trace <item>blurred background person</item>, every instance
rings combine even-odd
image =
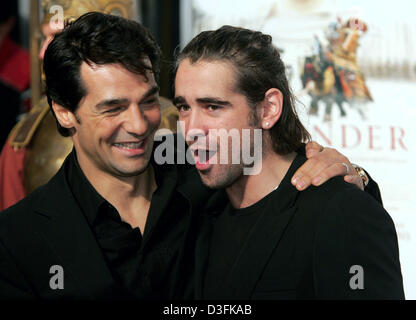
[[[2,8],[0,12],[0,100],[1,111],[0,124],[0,148],[3,146],[11,129],[15,124],[21,108],[21,96],[22,92],[28,89],[30,81],[30,66],[29,53],[16,42],[17,26],[16,22],[17,12],[17,2],[13,1],[2,2]]]

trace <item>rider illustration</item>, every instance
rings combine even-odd
[[[367,25],[359,19],[350,19],[344,23],[339,19],[336,23],[331,23],[325,33],[328,44],[324,47],[316,35],[315,38],[314,54],[305,58],[301,78],[303,87],[312,98],[310,105],[309,114],[317,116],[319,100],[325,104],[325,121],[330,121],[332,108],[334,103],[338,106],[341,117],[346,116],[346,112],[343,105],[345,101],[349,106],[357,109],[363,119],[366,118],[363,109],[364,104],[373,100],[365,81],[364,75],[357,63],[356,55],[359,39],[367,30]]]

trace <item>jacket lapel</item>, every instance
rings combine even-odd
[[[268,210],[260,219],[253,229],[251,234],[240,253],[231,271],[224,290],[229,299],[250,299],[252,293],[272,252],[277,245],[296,209],[297,208],[291,207],[275,216],[273,216]]]
[[[219,190],[209,200],[203,213],[200,219],[201,222],[200,231],[198,235],[195,250],[195,299],[203,299],[203,295],[204,281],[209,259],[210,244],[211,240],[213,217],[211,217],[218,214],[223,211],[228,201],[228,198],[224,190]]]
[[[292,176],[297,169],[304,161],[303,156],[297,156],[288,171],[281,183],[279,188],[275,192],[265,208],[255,225],[250,232],[231,270],[228,278],[224,285],[223,291],[226,299],[250,299],[253,291],[271,255],[278,244],[286,228],[297,209],[295,203],[298,193],[297,189],[291,185],[290,180]]]
[[[168,205],[171,203],[171,199],[174,193],[176,186],[178,177],[177,170],[175,166],[169,165],[159,165],[155,163],[152,163],[155,171],[156,179],[158,185],[156,190],[152,197],[150,207],[148,213],[146,225],[145,230],[143,236],[143,246],[147,246],[151,237],[155,230],[157,224],[163,214],[165,214],[168,209]]]
[[[186,263],[194,263],[193,275],[194,289],[192,296],[192,298],[197,297],[202,293],[201,272],[203,275],[203,270],[207,263],[210,228],[210,224],[205,221],[205,215],[203,211],[208,200],[213,193],[213,191],[204,186],[196,169],[194,167],[190,168],[187,168],[182,174],[181,182],[178,187],[178,192],[188,199],[190,216],[188,222],[187,233],[185,236],[185,240],[184,249],[181,253],[181,261],[186,261]],[[182,281],[178,277],[178,282]]]
[[[115,283],[105,261],[97,242],[89,225],[81,210],[73,197],[65,178],[65,168],[68,158],[60,170],[44,188],[43,198],[40,198],[35,208],[35,212],[38,213],[37,220],[39,230],[41,234],[53,251],[63,264],[64,273],[70,275],[77,283],[80,290],[86,298],[97,299],[104,299],[114,294]]]

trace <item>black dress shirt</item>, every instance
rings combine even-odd
[[[178,253],[183,245],[186,230],[187,201],[181,194],[175,191],[176,179],[169,171],[153,163],[157,188],[152,196],[152,200],[147,219],[145,231],[143,235],[138,227],[134,228],[122,220],[116,209],[97,192],[84,175],[78,163],[74,149],[71,156],[67,173],[67,179],[74,196],[85,216],[96,239],[115,281],[119,285],[122,299],[153,299],[168,298],[172,279],[172,273],[178,262]]]

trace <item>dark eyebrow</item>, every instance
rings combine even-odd
[[[185,103],[185,99],[181,96],[177,96],[179,97],[174,97],[172,101],[174,105],[181,104]]]
[[[198,98],[197,101],[198,103],[205,104],[213,104],[225,106],[231,106],[231,103],[227,101],[221,100],[217,98],[205,97],[207,98]]]
[[[217,98],[205,97],[207,98],[198,98],[196,101],[201,104],[213,104],[225,106],[231,106],[231,103],[227,101],[221,100]],[[186,102],[184,98],[182,96],[178,96],[173,99],[173,104],[179,104],[184,103]]]
[[[104,109],[102,108],[117,106],[123,104],[128,104],[129,100],[125,98],[116,98],[112,99],[107,99],[102,101],[97,104],[96,103],[96,108],[99,109]],[[159,92],[159,88],[158,86],[154,86],[148,90],[144,95],[142,98],[139,103],[143,102],[146,99],[155,94]]]

